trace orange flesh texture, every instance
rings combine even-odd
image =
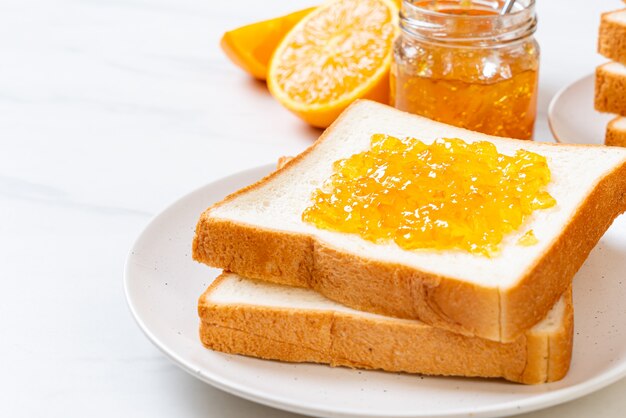
[[[272,19],[254,23],[226,32],[223,36],[220,43],[223,50],[232,62],[254,77],[260,80],[266,79],[270,59],[276,48],[285,35],[303,18],[316,9],[313,7]]]
[[[458,249],[490,257],[497,253],[501,242],[507,234],[518,229],[533,211],[552,207],[557,203],[546,190],[551,174],[545,157],[525,150],[519,150],[512,156],[500,154],[491,142],[467,143],[460,139],[439,139],[428,145],[414,138],[401,139],[376,133],[371,139],[371,149],[334,162],[333,173],[320,189],[313,191],[310,206],[302,213],[302,220],[322,229],[357,234],[365,239],[376,243],[393,241],[403,249]],[[532,245],[532,237],[526,237],[522,244]]]
[[[388,100],[388,89],[387,80],[393,42],[397,29],[397,9],[395,4],[382,0],[338,0],[322,6],[302,20],[285,38],[277,50],[270,65],[269,85],[271,93],[288,108],[316,126],[326,126],[353,100],[364,97]],[[381,83],[386,84],[380,89],[384,94],[375,93],[380,97],[368,96],[369,91],[377,89]],[[330,115],[322,115],[326,110]]]

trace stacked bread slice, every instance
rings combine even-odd
[[[210,207],[199,218],[193,245],[193,259],[229,272],[214,282],[200,299],[201,339],[206,347],[226,352],[276,360],[317,362],[343,366],[440,375],[502,377],[512,381],[531,384],[561,379],[568,370],[572,347],[572,317],[571,288],[573,276],[616,216],[626,210],[626,148],[556,145],[493,137],[442,124],[369,101],[359,101],[348,108],[314,145],[269,176]],[[369,149],[371,135],[382,133],[400,138],[418,138],[428,145],[439,138],[459,138],[467,142],[490,141],[501,154],[512,155],[523,149],[546,156],[552,176],[547,191],[557,200],[557,206],[531,214],[521,229],[506,235],[496,256],[488,257],[459,250],[404,250],[394,243],[366,241],[357,235],[320,229],[302,220],[302,213],[311,201],[311,195],[333,172],[333,162]],[[533,246],[518,245],[519,238],[531,228],[539,241]]]
[[[395,318],[354,310],[332,301],[309,289],[273,284],[241,277],[233,273],[224,273],[216,279],[199,299],[200,331],[201,342],[207,347],[219,351],[290,362],[311,362],[365,369],[382,369],[388,371],[440,375],[501,377],[511,381],[530,384],[558,380],[563,377],[569,367],[572,343],[573,314],[571,290],[567,290],[541,321],[510,343],[502,343],[476,337],[467,337],[427,325],[419,321]]]
[[[616,11],[604,13],[601,18],[598,42],[598,52],[612,61],[597,68],[596,73],[595,100],[595,108],[599,111],[619,115],[609,123],[606,130],[605,145],[626,146],[626,12],[626,8]]]

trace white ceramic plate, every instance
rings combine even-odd
[[[599,112],[594,109],[594,90],[595,76],[591,74],[565,87],[558,92],[551,101],[548,112],[549,125],[553,135],[558,142],[578,144],[603,144],[604,140],[606,127],[609,121],[616,116]]]
[[[574,352],[571,370],[564,380],[546,385],[526,386],[495,380],[432,377],[354,370],[309,364],[289,364],[218,353],[203,348],[198,338],[197,298],[219,272],[191,260],[191,244],[197,219],[204,209],[227,194],[260,178],[271,170],[273,166],[264,166],[231,176],[210,184],[182,198],[153,219],[137,240],[129,255],[125,268],[125,288],[129,306],[139,325],[151,341],[176,363],[194,376],[214,386],[247,399],[289,411],[326,417],[489,417],[510,415],[558,404],[584,395],[610,384],[626,374],[626,277],[626,217],[619,218],[592,253],[575,280],[576,326]]]

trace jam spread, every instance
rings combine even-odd
[[[367,240],[378,243],[393,241],[403,249],[458,249],[487,256],[496,254],[503,239],[507,234],[518,229],[533,211],[553,207],[557,201],[545,190],[551,175],[545,156],[520,149],[512,156],[501,154],[491,142],[468,143],[456,138],[442,138],[428,144],[413,138],[402,139],[382,134],[374,134],[368,150],[337,161],[333,164],[333,173],[320,188],[312,192],[311,203],[302,214],[303,221],[327,230],[356,234]],[[519,242],[522,245],[533,245],[537,240],[530,230]]]

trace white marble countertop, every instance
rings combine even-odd
[[[301,151],[319,135],[273,101],[262,84],[248,78],[228,62],[219,49],[218,40],[224,30],[317,3],[305,0],[219,2],[214,0],[3,0],[0,4],[0,278],[5,295],[0,307],[0,417],[148,416],[156,417],[291,417],[295,415],[260,406],[213,389],[176,367],[151,345],[132,320],[123,296],[122,269],[128,248],[152,215],[186,192],[225,175]],[[537,138],[550,138],[545,115],[549,100],[559,88],[591,72],[603,59],[594,52],[600,12],[621,7],[619,0],[539,0],[540,29],[537,35],[543,50]],[[619,417],[626,408],[626,379],[577,401],[526,416],[531,417]]]

